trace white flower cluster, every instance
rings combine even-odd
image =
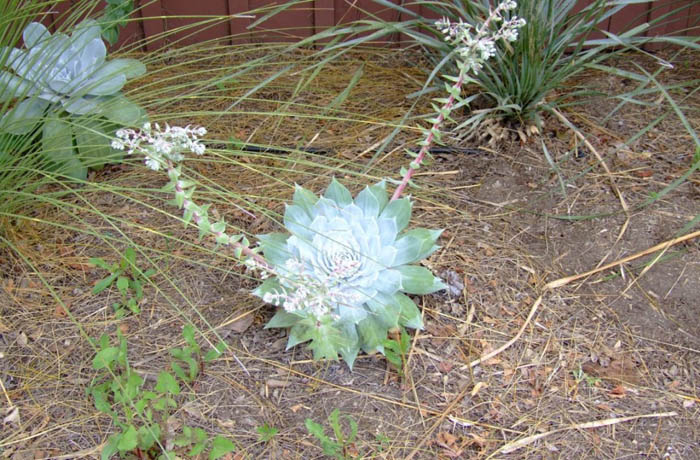
[[[473,25],[461,21],[455,23],[446,18],[439,20],[435,23],[437,28],[444,36],[444,40],[456,47],[456,52],[460,58],[465,71],[473,71],[475,75],[482,69],[483,63],[496,54],[496,43],[500,38],[511,42],[517,40],[518,29],[526,24],[525,20],[516,16],[504,21],[503,12],[517,8],[516,1],[505,1],[496,7],[479,29],[475,29]],[[503,22],[497,32],[489,30],[492,22]]]
[[[200,137],[205,135],[207,131],[204,127],[181,127],[165,125],[165,130],[156,122],[153,127],[150,123],[145,123],[140,131],[124,128],[116,131],[116,137],[111,144],[114,149],[126,150],[127,154],[138,152],[146,156],[145,164],[151,169],[157,170],[168,161],[176,163],[185,159],[181,152],[188,151],[200,155],[204,153],[206,147],[200,142]]]
[[[347,260],[341,263],[340,270],[320,278],[309,272],[307,263],[295,258],[290,258],[285,263],[278,276],[280,288],[264,294],[263,301],[283,308],[290,313],[302,311],[310,313],[316,318],[320,318],[332,313],[333,319],[337,319],[338,304],[351,307],[366,300],[362,294],[349,291],[342,283],[348,271],[354,272],[357,268],[355,263],[346,264]]]

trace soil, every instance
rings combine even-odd
[[[258,283],[235,265],[232,250],[196,243],[196,230],[183,228],[163,193],[147,191],[164,185],[167,178],[134,162],[106,168],[90,177],[95,186],[65,200],[76,207],[41,206],[7,228],[15,251],[6,246],[0,254],[0,369],[5,415],[0,447],[4,459],[99,457],[101,447],[115,427],[110,418],[97,411],[86,391],[97,374],[91,366],[95,352],[85,338],[108,334],[114,344],[119,329],[127,339],[131,366],[151,385],[171,360],[169,349],[184,346],[180,330],[189,321],[205,334],[197,338],[205,351],[221,337],[230,350],[209,364],[181,394],[167,424],[175,432],[184,424],[225,435],[239,446],[233,458],[308,459],[325,457],[319,442],[305,428],[307,418],[322,424],[333,439],[327,418],[334,409],[358,422],[357,438],[343,449],[347,458],[651,458],[700,459],[699,397],[700,363],[700,246],[697,237],[553,289],[545,285],[563,277],[584,273],[694,230],[685,227],[700,215],[700,183],[697,171],[667,194],[662,192],[693,165],[694,141],[663,98],[654,93],[641,105],[628,105],[606,120],[618,101],[603,96],[562,111],[592,145],[593,151],[556,117],[547,115],[539,135],[521,136],[509,128],[498,142],[451,139],[454,146],[483,148],[483,154],[440,154],[418,176],[412,225],[445,229],[437,252],[423,263],[450,283],[452,290],[415,298],[424,313],[425,330],[410,333],[412,342],[403,377],[381,356],[360,356],[351,372],[343,362],[314,362],[302,345],[285,351],[286,331],[262,327],[275,312],[248,292]],[[296,94],[293,81],[284,82],[217,118],[207,115],[185,121],[209,126],[211,139],[235,138],[264,144],[329,148],[327,155],[272,155],[217,151],[226,161],[201,158],[191,163],[189,173],[208,183],[217,211],[252,235],[280,229],[277,221],[295,181],[319,193],[334,174],[354,191],[379,178],[394,175],[408,161],[402,151],[416,141],[416,130],[403,129],[382,155],[373,153],[413,104],[402,96],[418,90],[424,76],[413,55],[374,52],[338,60],[307,89]],[[119,297],[115,289],[93,296],[90,289],[106,272],[87,264],[90,256],[115,261],[127,245],[137,245],[161,270],[146,288],[140,314],[117,320],[111,306]],[[360,65],[365,73],[344,104],[344,116],[334,121],[303,116],[328,106]],[[606,94],[618,94],[634,87],[628,80],[590,71],[570,84],[593,86]],[[677,56],[675,69],[660,74],[664,85],[698,78],[698,53]],[[671,92],[683,102],[690,125],[700,133],[699,94],[691,89]],[[188,103],[187,111],[226,109],[231,100],[219,96]],[[299,117],[277,118],[282,101],[293,101]],[[650,122],[667,113],[665,118],[628,146],[621,145]],[[257,429],[265,424],[280,430],[270,441],[261,441]],[[515,341],[495,356],[481,359],[516,337]],[[177,69],[177,79],[198,75]],[[657,64],[650,58],[642,63],[650,70]],[[429,106],[421,99],[417,113]],[[177,113],[178,104],[163,109]]]

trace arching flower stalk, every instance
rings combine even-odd
[[[192,198],[196,188],[194,182],[182,179],[181,167],[178,163],[184,159],[184,153],[188,151],[197,155],[202,155],[206,148],[201,139],[207,132],[204,127],[181,127],[165,125],[163,130],[158,123],[145,123],[140,131],[125,128],[117,130],[116,137],[111,144],[114,149],[125,150],[128,155],[138,153],[144,155],[146,166],[155,171],[165,168],[170,180],[163,190],[175,192],[175,203],[179,209],[183,209],[185,225],[192,221],[198,226],[200,239],[209,234],[213,235],[218,245],[232,245],[235,249],[235,256],[251,268],[258,270],[266,276],[269,268],[264,259],[258,254],[259,250],[250,248],[250,241],[243,234],[231,235],[226,233],[226,223],[222,220],[210,223],[208,211],[210,205],[197,205]]]
[[[463,22],[453,23],[444,18],[436,22],[437,28],[443,33],[445,40],[455,46],[454,52],[456,56],[459,73],[456,77],[447,75],[443,77],[452,82],[452,85],[445,83],[445,88],[450,97],[444,98],[435,98],[434,101],[442,106],[433,105],[436,115],[426,120],[432,124],[431,129],[421,128],[424,138],[419,144],[421,148],[418,154],[412,154],[415,158],[410,164],[408,169],[402,168],[401,173],[403,177],[391,199],[399,198],[408,184],[415,170],[419,169],[430,149],[434,143],[441,144],[441,134],[440,127],[445,120],[450,120],[450,114],[455,105],[463,101],[461,94],[462,86],[469,81],[469,73],[477,74],[489,58],[495,55],[496,50],[495,43],[499,40],[516,41],[519,28],[525,26],[525,19],[514,17],[506,21],[503,16],[504,12],[515,9],[517,5],[515,1],[504,1],[495,8],[481,26],[476,30],[469,24]],[[491,29],[491,23],[502,23],[499,29],[494,33]]]

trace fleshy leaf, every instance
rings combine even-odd
[[[390,329],[398,327],[401,309],[401,306],[392,295],[379,294],[373,298],[368,300],[367,304],[371,311],[372,312],[370,316],[375,322],[382,325],[386,329]]]
[[[268,293],[275,294],[279,292],[280,288],[279,281],[275,278],[266,278],[262,284],[252,291],[252,294],[261,298],[264,298],[265,294]]]
[[[102,97],[84,96],[86,97],[75,97],[68,99],[62,100],[63,108],[68,112],[75,115],[84,115],[92,112],[96,112],[98,108],[107,100]]]
[[[113,122],[122,126],[139,126],[143,124],[147,118],[145,112],[142,108],[125,97],[121,95],[111,97],[104,101],[100,107],[100,114]]]
[[[283,308],[279,308],[274,315],[270,320],[264,327],[265,329],[274,328],[287,328],[293,326],[303,319],[301,316],[285,311]]]
[[[420,311],[412,299],[405,295],[400,293],[395,293],[395,301],[400,305],[401,309],[399,322],[401,326],[416,329],[423,329],[423,323]]]
[[[366,217],[376,218],[382,211],[388,201],[384,182],[379,182],[381,183],[366,187],[359,193],[355,199],[355,204],[359,206],[363,211]]]
[[[334,178],[332,178],[331,182],[324,194],[324,197],[334,201],[338,205],[342,207],[349,205],[352,201],[352,196],[350,192],[346,187],[341,184]]]
[[[355,360],[360,349],[357,329],[355,324],[350,324],[346,323],[341,326],[341,331],[345,338],[348,345],[340,348],[339,352],[343,359],[351,370],[352,370]]]
[[[378,351],[384,353],[383,345],[384,341],[387,337],[387,328],[384,327],[372,318],[369,317],[357,324],[357,329],[362,339],[362,348],[366,353],[370,353]]]
[[[35,46],[42,41],[47,39],[51,35],[45,26],[37,22],[32,22],[26,26],[23,32],[23,40],[27,48],[31,48]]]
[[[72,178],[83,180],[87,179],[87,168],[79,159],[73,146],[73,137],[71,125],[62,119],[58,118],[54,118],[46,121],[43,128],[42,141],[42,153],[59,166],[58,171]]]
[[[408,198],[404,198],[391,201],[384,209],[379,218],[395,219],[397,230],[399,232],[403,230],[408,224],[410,220],[412,204]]]
[[[308,347],[312,351],[315,360],[323,359],[338,360],[338,354],[341,349],[349,345],[349,340],[343,336],[340,330],[331,324],[332,320],[324,318],[318,323],[310,328],[312,331],[312,340]]]
[[[302,321],[292,326],[289,332],[289,336],[286,348],[288,350],[298,344],[303,343],[310,340],[314,338],[312,333],[311,328],[306,321]]]
[[[87,165],[94,168],[103,166],[106,163],[121,159],[123,156],[123,152],[114,150],[110,145],[111,137],[106,131],[106,124],[91,117],[87,118],[76,122],[74,128],[76,143],[81,160]]]
[[[409,231],[400,236],[396,241],[395,246],[398,251],[393,263],[397,266],[416,262],[425,258],[439,248],[434,244],[442,232],[442,230],[430,230],[422,228],[417,228]]]
[[[17,97],[25,97],[33,95],[36,91],[32,91],[33,87],[30,82],[10,73],[6,71],[0,71],[0,103],[8,101]]]
[[[296,205],[301,207],[309,213],[311,213],[311,210],[318,200],[318,197],[312,192],[298,185],[295,185],[295,189],[293,197],[293,203]]]
[[[267,262],[275,266],[283,266],[290,257],[291,256],[287,248],[287,240],[290,236],[288,234],[278,233],[269,233],[271,234],[257,235],[262,251]]]
[[[12,134],[21,135],[30,132],[42,119],[45,109],[48,107],[49,103],[42,99],[36,98],[30,98],[20,102],[3,116],[0,120],[0,130]]]
[[[300,206],[294,205],[287,205],[285,209],[284,220],[285,228],[288,230],[294,235],[306,240],[311,240],[315,234],[310,229],[310,227],[312,220],[307,211]]]
[[[402,290],[407,293],[420,295],[432,293],[446,288],[446,285],[432,274],[429,270],[423,267],[415,265],[407,265],[396,268],[402,275]]]

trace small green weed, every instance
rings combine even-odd
[[[172,354],[189,365],[189,372],[185,373],[181,366],[176,363],[171,363],[176,376],[166,371],[161,371],[158,375],[155,386],[149,390],[144,387],[145,380],[130,367],[127,357],[127,343],[125,337],[118,331],[119,345],[111,347],[109,337],[105,334],[101,336],[97,345],[99,349],[92,363],[94,369],[102,372],[86,392],[93,398],[96,409],[110,416],[119,431],[109,437],[107,443],[102,451],[102,459],[105,460],[117,453],[121,455],[131,453],[139,459],[149,460],[153,459],[168,460],[177,458],[175,452],[165,450],[161,441],[165,431],[163,427],[171,412],[177,408],[177,403],[174,398],[180,394],[180,385],[176,377],[188,383],[195,379],[199,372],[201,359],[199,347],[194,341],[194,328],[189,324],[183,331],[183,335],[188,345]],[[216,459],[236,449],[234,443],[220,435],[211,439],[203,429],[184,425],[180,435],[173,439],[174,446],[185,449],[188,456],[197,456],[209,448],[209,459]],[[218,356],[221,352],[217,350],[213,355]]]
[[[273,439],[279,431],[277,428],[269,426],[266,422],[265,424],[261,426],[256,429],[259,435],[259,440],[266,443]]]
[[[98,282],[91,292],[97,295],[115,283],[121,297],[121,301],[113,304],[116,318],[121,318],[125,316],[130,312],[136,314],[140,313],[140,302],[143,298],[143,286],[147,279],[155,273],[155,269],[149,269],[143,272],[137,269],[136,260],[136,254],[134,248],[130,247],[125,250],[121,258],[120,262],[110,265],[101,258],[90,258],[89,263],[110,272],[110,274]]]
[[[382,433],[378,433],[375,435],[375,439],[379,444],[379,445],[377,449],[379,452],[383,452],[388,449],[390,445],[390,441],[391,441],[389,437]]]
[[[343,460],[359,458],[354,442],[357,436],[358,430],[357,422],[350,415],[340,415],[339,409],[335,408],[328,417],[328,421],[336,439],[332,439],[326,435],[324,427],[310,419],[305,419],[305,425],[310,434],[311,434],[320,441],[324,454],[339,460]],[[343,432],[341,424],[341,418],[346,420],[350,430],[350,434],[346,437]]]
[[[405,375],[404,369],[407,355],[410,348],[410,337],[404,328],[402,328],[398,337],[398,340],[388,338],[383,342],[385,358],[397,369],[398,374],[403,378]]]
[[[577,384],[585,380],[587,385],[591,387],[596,386],[601,382],[601,379],[587,374],[579,365],[579,368],[571,372],[576,380]]]

